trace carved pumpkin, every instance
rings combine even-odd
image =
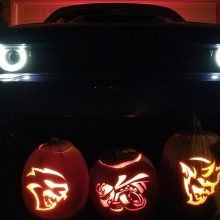
[[[39,146],[31,155],[28,159],[24,167],[22,177],[22,188],[24,201],[28,209],[37,216],[48,219],[60,219],[69,217],[75,215],[78,211],[82,209],[87,199],[88,193],[88,172],[86,164],[82,155],[76,147],[71,143],[67,141],[58,140],[54,140],[50,143],[45,143]]]
[[[142,154],[132,149],[121,149],[115,151],[109,152],[100,157],[100,159],[93,165],[90,175],[90,194],[92,202],[100,213],[108,219],[113,219],[117,218],[124,219],[140,219],[152,216],[156,203],[158,194],[157,174],[151,162]]]
[[[162,206],[169,210],[174,210],[178,212],[182,215],[186,215],[188,217],[198,218],[200,219],[204,217],[206,219],[215,215],[217,209],[217,205],[215,195],[217,187],[220,182],[220,167],[212,151],[212,147],[219,141],[219,137],[216,133],[202,131],[199,121],[194,117],[195,126],[193,132],[185,133],[176,133],[170,137],[165,145],[162,156],[162,161],[160,177],[161,177],[162,201]]]

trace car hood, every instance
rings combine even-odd
[[[177,43],[184,44],[182,43],[203,44],[216,44],[220,42],[219,36],[220,32],[220,25],[182,22],[178,23],[148,24],[74,24],[38,24],[20,25],[6,28],[1,31],[1,43],[30,43],[34,44],[41,43],[50,44],[59,43],[63,44],[93,43],[91,42],[100,43],[118,42],[153,43],[163,42],[166,43]]]

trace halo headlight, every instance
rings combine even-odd
[[[10,72],[14,72],[19,70],[23,68],[25,65],[27,61],[27,46],[23,44],[21,45],[6,45],[0,44],[0,67],[4,70]]]

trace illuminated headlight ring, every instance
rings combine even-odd
[[[14,72],[19,70],[23,68],[25,65],[26,64],[28,55],[27,54],[27,47],[25,44],[17,45],[6,45],[0,44],[0,67],[4,70],[10,72]]]
[[[220,65],[220,46],[218,46],[216,52],[215,56],[215,60],[219,67]]]

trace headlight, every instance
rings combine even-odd
[[[6,71],[10,72],[14,72],[19,70],[24,67],[27,61],[27,46],[23,44],[21,45],[6,45],[0,44],[0,67]]]
[[[218,47],[216,51],[215,58],[216,62],[218,65],[219,67],[220,65],[220,47]]]

